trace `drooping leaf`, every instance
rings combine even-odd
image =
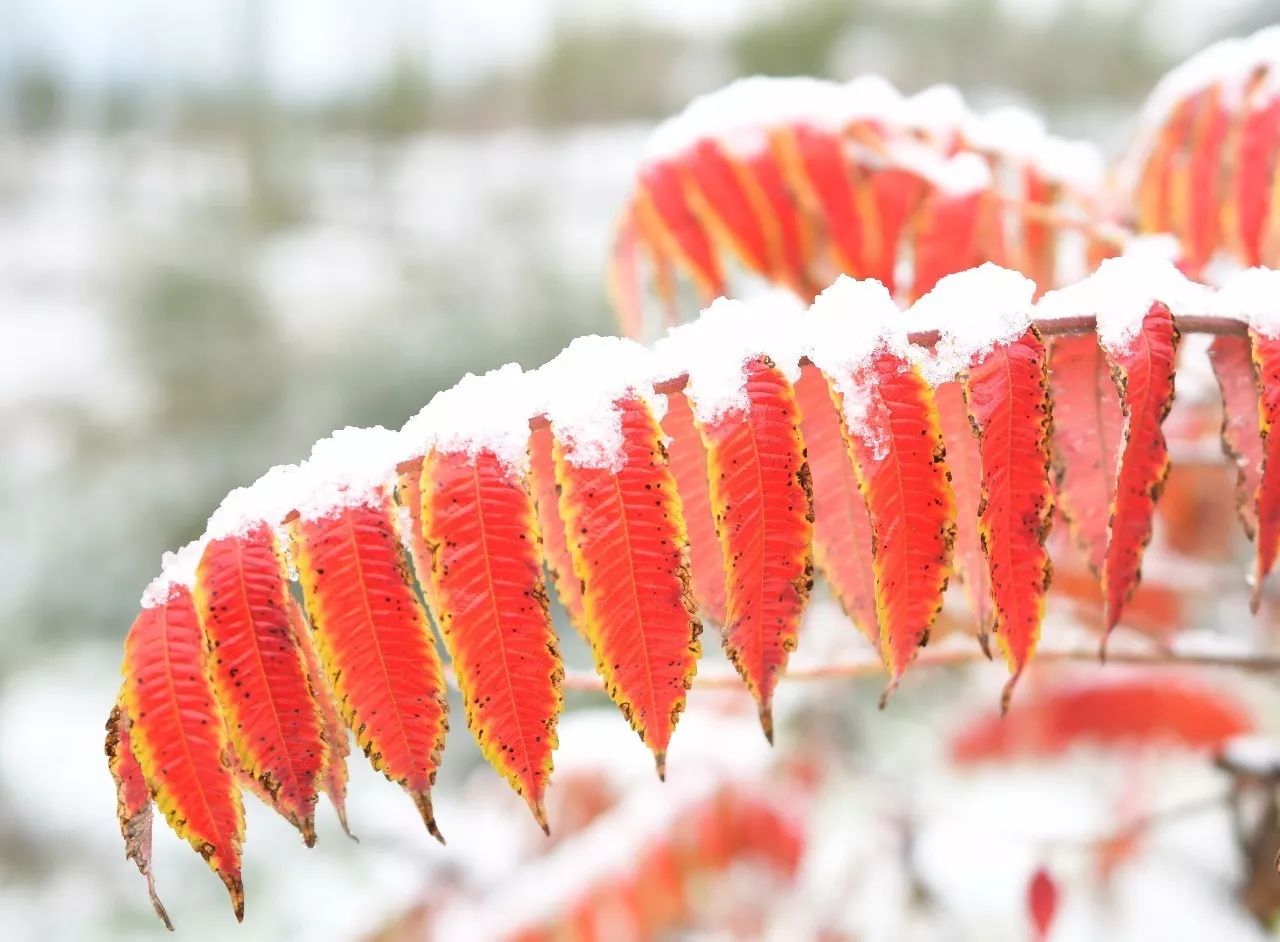
[[[989,634],[994,621],[988,563],[983,548],[978,522],[981,503],[982,467],[978,444],[964,399],[964,391],[960,381],[950,381],[939,385],[934,392],[957,511],[957,525],[952,566],[962,582],[975,621],[978,640],[984,651],[989,654]]]
[[[808,273],[808,266],[813,240],[806,217],[802,213],[788,186],[775,149],[766,147],[744,159],[768,204],[768,218],[774,223],[774,235],[777,241],[776,262],[780,272],[777,280],[804,298],[812,297],[815,291]]]
[[[960,763],[1058,756],[1074,746],[1086,744],[1124,748],[1144,744],[1159,744],[1204,750],[1213,750],[1232,737],[1250,731],[1255,726],[1246,705],[1217,688],[1208,687],[1188,677],[1173,677],[1163,674],[1132,675],[1121,679],[1076,681],[1029,693],[1007,717],[993,711],[964,726],[952,740],[952,759]]]
[[[559,487],[556,476],[551,429],[544,424],[532,431],[529,442],[530,464],[530,487],[535,503],[544,560],[558,598],[565,609],[574,628],[585,638],[589,638],[580,580],[575,573],[559,505]]]
[[[615,233],[613,246],[609,259],[607,285],[610,302],[619,320],[619,325],[624,335],[641,340],[644,333],[644,313],[641,295],[639,264],[640,243],[633,213],[629,211],[622,218]]]
[[[1156,301],[1145,316],[1137,336],[1123,349],[1106,351],[1120,394],[1124,423],[1116,492],[1112,506],[1107,555],[1104,562],[1102,583],[1106,600],[1105,630],[1110,633],[1120,619],[1125,604],[1140,579],[1142,554],[1151,537],[1155,505],[1169,469],[1169,451],[1161,426],[1173,403],[1175,358],[1179,335],[1168,307]]]
[[[292,520],[293,551],[320,655],[346,722],[375,769],[407,789],[431,834],[443,842],[432,812],[430,793],[447,730],[447,704],[440,660],[421,603],[413,590],[397,532],[396,512],[389,495],[382,494],[372,502],[335,508],[323,518]]]
[[[711,138],[703,138],[678,160],[691,185],[686,188],[690,204],[698,217],[716,241],[733,251],[746,268],[763,276],[777,276],[768,228],[770,221],[768,206],[753,177],[730,151]]]
[[[261,786],[272,807],[300,831],[308,847],[315,843],[314,814],[320,775],[327,759],[318,709],[310,689],[305,662],[290,621],[290,600],[287,575],[272,528],[263,522],[241,534],[210,540],[198,565],[194,597],[209,648],[211,678],[241,769]]]
[[[1035,942],[1047,942],[1058,908],[1059,891],[1056,883],[1046,869],[1042,866],[1037,868],[1028,884],[1027,893],[1027,906]]]
[[[944,276],[965,270],[985,260],[980,247],[985,196],[980,191],[960,196],[932,192],[917,214],[913,242],[914,273],[911,297],[918,298],[931,291]]]
[[[1222,396],[1223,410],[1221,440],[1224,453],[1235,466],[1237,474],[1237,512],[1242,525],[1250,538],[1254,538],[1257,527],[1256,498],[1260,481],[1263,455],[1260,421],[1258,381],[1254,370],[1250,338],[1238,336],[1218,336],[1213,339],[1208,354]]]
[[[470,726],[485,756],[529,806],[541,828],[548,828],[543,803],[556,743],[556,722],[563,703],[560,689],[563,667],[552,629],[537,539],[535,509],[525,482],[487,449],[472,458],[464,453],[432,451],[422,463],[422,531],[432,559],[430,574],[436,618],[450,653]]]
[[[1160,129],[1143,168],[1138,191],[1138,222],[1140,231],[1160,233],[1174,230],[1174,220],[1172,192],[1174,188],[1175,165],[1188,141],[1199,100],[1197,95],[1192,95],[1178,103]]]
[[[125,640],[123,712],[131,718],[130,734],[134,751],[157,806],[179,838],[187,840],[226,885],[238,920],[243,918],[244,902],[240,854],[244,831],[241,797],[232,769],[232,749],[206,672],[204,640],[195,606],[188,588],[174,583],[160,603],[143,607]]]
[[[117,816],[125,846],[126,858],[133,861],[146,881],[151,902],[157,915],[171,932],[173,926],[156,892],[154,876],[151,870],[152,825],[152,806],[150,793],[141,768],[133,752],[130,730],[131,721],[122,709],[123,693],[110,713],[106,726],[105,750],[110,771],[115,783],[117,798]]]
[[[1268,224],[1274,218],[1272,190],[1277,153],[1280,148],[1280,97],[1274,94],[1266,79],[1257,83],[1240,118],[1236,135],[1235,168],[1227,196],[1226,218],[1235,222],[1228,236],[1233,236],[1237,252],[1246,265],[1256,266],[1272,254],[1264,252]]]
[[[430,578],[431,566],[431,556],[423,537],[421,517],[422,501],[420,485],[421,481],[422,458],[406,462],[403,468],[397,469],[395,488],[397,505],[402,516],[402,531],[407,538],[407,545],[416,580],[430,606],[434,604],[430,597],[432,587]]]
[[[318,707],[321,721],[321,733],[325,744],[327,761],[319,783],[334,807],[344,833],[354,839],[347,820],[345,802],[348,778],[347,761],[350,751],[348,731],[316,650],[304,610],[297,600],[290,597],[289,614],[291,627],[304,658],[309,686]]]
[[[712,422],[698,422],[707,449],[711,498],[727,581],[724,639],[726,653],[756,699],[764,733],[772,741],[772,697],[779,676],[796,644],[798,627],[812,584],[811,547],[813,514],[810,476],[794,393],[785,375],[766,357],[754,357],[743,364],[747,410],[728,412]]]
[[[1054,337],[1050,345],[1050,389],[1055,408],[1052,443],[1057,482],[1057,504],[1065,516],[1071,534],[1094,573],[1100,576],[1107,551],[1109,514],[1114,497],[1124,417],[1106,356],[1093,333],[1083,335]]]
[[[832,262],[837,271],[862,278],[866,266],[862,220],[857,211],[854,180],[864,173],[847,159],[842,141],[837,133],[797,123],[780,129],[773,136],[773,143],[791,188],[812,218],[821,221],[829,241]]]
[[[940,609],[948,580],[955,533],[955,501],[949,480],[942,437],[932,390],[916,366],[889,352],[880,352],[852,379],[865,400],[865,412],[856,428],[845,427],[847,447],[857,470],[860,488],[866,501],[873,537],[873,569],[881,654],[891,679],[886,694],[894,688],[919,647],[927,643],[929,630]],[[847,408],[841,395],[837,400],[847,420]]]
[[[699,290],[700,295],[708,301],[724,293],[724,283],[720,263],[711,239],[690,206],[678,166],[671,161],[649,163],[640,173],[635,209],[638,224],[654,243],[662,247],[663,254],[689,273]]]
[[[1054,287],[1058,244],[1056,226],[1051,222],[1025,214],[1021,221],[1021,255],[1020,270],[1035,282],[1040,294]],[[1022,168],[1022,198],[1028,207],[1052,208],[1058,201],[1062,185],[1048,180],[1033,167]]]
[[[794,388],[812,480],[814,513],[813,546],[815,564],[831,585],[846,614],[877,649],[881,640],[876,619],[871,529],[865,500],[858,486],[856,473],[845,448],[840,419],[826,379],[817,367],[805,364]]]
[[[620,413],[622,448],[619,467],[584,467],[570,462],[559,439],[553,437],[560,507],[576,574],[581,582],[588,635],[606,690],[653,753],[660,774],[664,774],[666,751],[690,686],[700,652],[701,625],[696,616],[688,560],[688,542],[675,483],[663,451],[660,426],[643,400],[628,396],[614,404]]]
[[[693,413],[686,397],[679,392],[668,396],[667,412],[661,423],[663,432],[670,440],[667,445],[668,463],[679,493],[689,540],[692,587],[700,611],[716,625],[726,625],[725,595],[726,577],[711,501],[706,447],[694,422]]]
[[[1223,198],[1220,188],[1222,150],[1230,125],[1231,116],[1220,99],[1220,92],[1215,86],[1202,93],[1191,133],[1190,149],[1186,163],[1177,169],[1183,174],[1179,182],[1186,189],[1174,206],[1185,207],[1180,230],[1186,252],[1185,259],[1188,271],[1193,274],[1199,273],[1221,242],[1221,210]]]
[[[1252,354],[1260,386],[1259,404],[1262,461],[1255,502],[1257,523],[1256,555],[1251,610],[1258,611],[1266,578],[1272,569],[1280,549],[1280,434],[1276,434],[1277,422],[1280,418],[1280,339],[1251,330]]]
[[[912,217],[928,190],[928,185],[918,174],[902,170],[887,168],[874,171],[869,176],[871,211],[866,214],[875,220],[868,228],[868,244],[867,253],[868,277],[875,277],[892,293],[896,290],[897,266]]]
[[[1012,674],[1001,701],[1006,704],[1038,641],[1051,568],[1045,545],[1053,506],[1049,444],[1051,418],[1045,345],[1039,332],[1032,326],[1016,340],[996,346],[968,368],[964,381],[965,397],[978,438],[983,478],[977,524],[987,559],[994,614],[993,632]]]

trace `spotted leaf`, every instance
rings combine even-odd
[[[544,424],[532,431],[529,444],[530,458],[530,485],[535,504],[545,563],[560,602],[564,607],[572,625],[584,638],[588,638],[585,608],[583,603],[581,584],[575,573],[559,505],[559,487],[556,476],[551,429]]]
[[[1254,331],[1252,335],[1252,354],[1261,390],[1258,402],[1260,421],[1262,456],[1260,476],[1256,492],[1255,512],[1257,521],[1256,556],[1251,607],[1257,612],[1266,578],[1272,569],[1280,548],[1280,434],[1275,433],[1280,414],[1280,339]]]
[[[1220,336],[1214,338],[1209,349],[1209,358],[1222,396],[1223,410],[1221,440],[1224,453],[1237,469],[1237,512],[1242,525],[1250,538],[1254,538],[1257,530],[1257,510],[1255,502],[1260,482],[1263,459],[1263,445],[1260,429],[1259,389],[1252,359],[1252,347],[1249,337]]]

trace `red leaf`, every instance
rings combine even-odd
[[[940,384],[934,391],[957,510],[957,527],[954,549],[953,566],[964,586],[966,596],[974,616],[979,643],[989,656],[988,635],[994,620],[988,566],[977,524],[981,497],[982,469],[978,444],[964,399],[962,383],[956,381]]]
[[[157,895],[151,867],[152,827],[152,807],[150,794],[140,765],[133,752],[130,731],[131,722],[121,705],[123,692],[107,720],[105,750],[110,771],[116,785],[118,822],[125,842],[126,859],[132,860],[146,880],[149,895],[155,912],[169,930],[173,930],[172,924]]]
[[[1038,639],[1051,568],[1045,544],[1053,502],[1050,480],[1049,440],[1051,421],[1045,346],[1039,332],[1032,326],[1018,340],[997,345],[968,370],[964,380],[965,397],[978,435],[982,469],[982,485],[978,526],[987,560],[995,618],[993,631],[1012,674],[1001,701],[1006,705],[1016,683],[1034,651]]]
[[[707,452],[696,426],[689,403],[683,394],[668,395],[668,410],[662,421],[663,432],[670,440],[667,445],[668,463],[680,495],[690,546],[690,560],[693,592],[702,613],[714,623],[723,626],[726,622],[725,600],[726,576],[711,503]]]
[[[1196,94],[1181,101],[1172,111],[1162,127],[1144,165],[1139,185],[1138,202],[1140,231],[1160,233],[1170,231],[1175,227],[1171,195],[1174,188],[1174,174],[1175,160],[1182,152],[1189,137],[1200,96]]]
[[[204,638],[189,590],[175,583],[162,603],[142,608],[125,640],[123,711],[133,720],[130,729],[133,748],[156,804],[176,834],[190,843],[228,888],[237,920],[243,919],[244,900],[239,857],[245,827],[240,795],[232,770],[231,748],[206,672]]]
[[[689,205],[679,170],[674,163],[658,162],[647,166],[640,174],[636,197],[635,210],[640,226],[661,246],[666,257],[676,260],[693,278],[702,296],[708,301],[725,293],[723,278],[717,254],[709,236]]]
[[[839,271],[859,278],[865,274],[864,240],[861,219],[857,211],[853,178],[861,174],[845,157],[843,142],[838,134],[804,125],[792,125],[779,130],[773,139],[791,187],[811,214],[823,221],[829,239],[834,262]]]
[[[660,426],[641,398],[618,399],[623,446],[620,469],[579,467],[565,457],[560,441],[554,438],[556,476],[560,489],[560,506],[576,573],[582,584],[588,634],[599,671],[612,698],[654,754],[660,776],[664,774],[666,751],[696,669],[701,626],[695,614],[688,560],[688,544],[675,483],[663,453]]]
[[[955,532],[955,507],[932,390],[916,367],[889,353],[879,353],[852,379],[865,392],[867,401],[862,430],[845,429],[847,446],[855,465],[871,522],[877,620],[881,630],[880,651],[891,678],[886,694],[894,688],[918,648],[927,642],[929,630],[941,607],[948,578]]]
[[[745,167],[714,140],[702,139],[678,160],[692,184],[686,189],[691,207],[717,240],[734,251],[745,267],[761,275],[775,275],[767,229],[771,221],[766,199]]]
[[[1095,574],[1101,576],[1108,540],[1108,518],[1114,496],[1124,417],[1107,358],[1093,333],[1053,338],[1050,348],[1050,391],[1055,406],[1052,443],[1057,477],[1057,501],[1074,540]]]
[[[880,641],[875,604],[871,529],[865,500],[858,487],[857,477],[844,443],[840,419],[826,379],[815,366],[805,365],[794,387],[812,480],[814,512],[813,537],[815,563],[831,585],[846,614],[878,650]]]
[[[638,266],[639,242],[633,213],[629,209],[619,223],[610,255],[607,279],[607,288],[612,308],[616,313],[621,331],[626,336],[641,339],[644,333],[644,315]]]
[[[530,485],[535,504],[545,563],[558,597],[575,629],[585,638],[589,638],[580,580],[575,574],[559,505],[559,494],[552,448],[552,434],[548,426],[543,425],[533,430],[529,441],[530,463]]]
[[[1255,536],[1257,525],[1255,501],[1260,481],[1263,456],[1260,422],[1258,382],[1254,369],[1250,341],[1248,337],[1220,336],[1213,339],[1208,354],[1223,399],[1223,414],[1221,437],[1223,451],[1235,466],[1237,473],[1237,512],[1242,525],[1251,539]]]
[[[869,227],[868,250],[868,272],[866,276],[878,279],[892,295],[896,289],[896,272],[902,241],[912,216],[928,191],[928,186],[919,175],[908,171],[885,168],[871,172],[867,185],[870,189],[871,207],[868,217],[874,217],[874,226]]]
[[[808,275],[808,264],[812,240],[807,221],[802,215],[785,179],[776,154],[771,149],[762,149],[745,160],[768,204],[768,217],[773,220],[777,242],[776,255],[779,274],[777,280],[789,286],[800,296],[806,298],[812,297],[815,292]]]
[[[447,706],[441,665],[422,606],[412,588],[397,532],[395,507],[385,493],[371,503],[336,508],[324,518],[293,520],[294,554],[322,660],[347,723],[374,768],[409,791],[430,833],[443,842],[433,817],[430,794],[447,729]]]
[[[1155,504],[1169,469],[1169,453],[1161,424],[1171,408],[1174,391],[1175,354],[1179,335],[1168,308],[1157,301],[1145,316],[1139,333],[1127,349],[1106,351],[1118,386],[1125,421],[1115,500],[1112,505],[1109,543],[1103,570],[1103,586],[1106,603],[1105,629],[1109,632],[1119,621],[1125,604],[1140,579],[1141,556],[1151,537]]]
[[[1038,292],[1044,292],[1054,287],[1058,244],[1057,236],[1058,226],[1052,222],[1034,218],[1029,214],[1023,216],[1021,222],[1022,254],[1020,270],[1037,284]],[[1059,199],[1060,185],[1046,180],[1032,167],[1023,167],[1022,172],[1022,198],[1026,205],[1043,210],[1052,210]]]
[[[300,831],[308,847],[315,843],[314,814],[320,775],[327,760],[318,710],[308,682],[306,666],[291,624],[288,579],[272,529],[262,522],[241,536],[228,536],[209,541],[198,566],[194,597],[209,646],[211,678],[241,769],[260,785],[271,806]]]
[[[937,192],[931,194],[917,215],[913,249],[914,273],[911,296],[916,299],[931,291],[942,277],[965,270],[984,260],[979,244],[985,195],[980,191],[959,197]]]
[[[1221,103],[1219,89],[1213,85],[1203,95],[1192,133],[1191,148],[1185,167],[1185,228],[1180,229],[1186,251],[1187,273],[1194,275],[1208,262],[1221,240],[1221,207],[1223,194],[1219,192],[1220,166],[1224,142],[1228,132],[1231,115]]]
[[[326,748],[327,762],[319,783],[333,804],[343,831],[354,839],[346,817],[345,801],[348,776],[346,761],[350,753],[348,731],[311,638],[311,630],[301,605],[290,596],[289,612],[290,624],[304,658],[309,686],[319,709],[322,736]]]
[[[1273,434],[1280,415],[1280,339],[1251,331],[1253,357],[1261,392],[1259,400],[1262,455],[1261,474],[1256,493],[1257,550],[1251,608],[1257,612],[1265,579],[1273,567],[1280,547],[1280,434]]]
[[[1255,726],[1244,704],[1219,689],[1209,688],[1187,677],[1173,678],[1163,673],[1128,677],[1118,681],[1087,681],[1064,684],[1049,690],[1033,690],[1007,717],[992,711],[964,727],[952,741],[952,759],[958,763],[1056,756],[1075,746],[1085,744],[1124,748],[1146,743],[1172,745],[1201,750],[1213,750],[1232,737],[1251,730]]]
[[[449,649],[466,710],[467,720],[486,758],[528,804],[541,828],[547,829],[543,802],[556,742],[556,721],[563,704],[560,689],[563,667],[552,630],[537,543],[535,511],[525,482],[506,469],[492,452],[482,451],[473,459],[462,453],[431,453],[424,462],[421,487],[423,532],[433,560],[430,577],[437,621]]]
[[[729,657],[757,701],[764,734],[772,741],[772,697],[779,676],[796,644],[798,626],[812,585],[811,543],[813,515],[810,480],[794,393],[790,383],[766,356],[749,359],[743,366],[748,410],[731,412],[710,423],[698,422],[707,449],[710,473],[710,492],[727,580],[724,644]]]
[[[1035,939],[1040,942],[1047,939],[1057,911],[1059,892],[1056,884],[1044,866],[1039,866],[1033,874],[1027,889],[1027,901],[1028,911]]]
[[[1239,253],[1246,265],[1260,265],[1264,257],[1264,237],[1272,211],[1272,183],[1280,141],[1280,97],[1272,94],[1268,83],[1264,79],[1254,91],[1240,118],[1235,170],[1230,180],[1233,189],[1228,195],[1228,209],[1236,219],[1235,233]],[[1252,99],[1262,95],[1269,96],[1264,104]]]

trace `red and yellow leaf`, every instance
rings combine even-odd
[[[565,456],[560,439],[554,439],[556,476],[560,489],[560,512],[565,524],[575,572],[581,581],[589,640],[608,693],[655,756],[659,774],[664,774],[666,751],[697,667],[701,626],[695,614],[688,557],[688,542],[675,483],[663,450],[660,426],[642,399],[628,396],[615,402],[620,414],[622,450],[618,469],[577,466]]]
[[[911,298],[918,298],[932,290],[940,279],[947,275],[962,271],[985,260],[979,247],[985,198],[981,190],[964,196],[953,196],[937,192],[931,194],[917,214],[913,245],[914,275]]]
[[[1046,544],[1053,504],[1049,446],[1051,418],[1045,345],[1039,332],[1032,326],[1018,339],[997,346],[970,367],[964,379],[965,397],[978,438],[983,476],[977,526],[987,558],[994,613],[993,632],[1012,675],[1004,692],[1002,703],[1007,706],[1012,690],[1034,651],[1038,639],[1051,570]]]
[[[826,379],[816,366],[805,365],[794,388],[812,481],[814,514],[813,545],[815,563],[831,585],[845,612],[878,650],[880,638],[876,616],[871,528],[865,500],[858,487],[857,477],[844,443],[840,419]]]
[[[1209,260],[1221,240],[1221,207],[1224,199],[1219,186],[1223,148],[1230,127],[1231,113],[1222,105],[1219,89],[1211,87],[1202,94],[1190,141],[1191,147],[1179,181],[1186,191],[1177,205],[1185,207],[1185,216],[1180,231],[1186,251],[1185,261],[1189,273],[1197,274]]]
[[[713,139],[703,138],[680,158],[679,162],[691,185],[686,188],[687,197],[697,216],[718,242],[731,249],[748,269],[764,276],[776,275],[769,231],[771,224],[767,202],[752,176],[740,161]]]
[[[544,424],[532,431],[529,442],[530,462],[530,487],[535,504],[544,560],[558,597],[575,629],[585,638],[589,637],[580,581],[575,573],[559,505],[559,484],[557,483],[551,429]]]
[[[434,605],[430,597],[431,587],[430,580],[431,558],[422,534],[421,513],[422,502],[420,486],[422,459],[418,458],[407,462],[397,470],[395,489],[397,504],[407,519],[405,523],[408,529],[408,548],[416,580],[429,604]]]
[[[1271,191],[1275,174],[1277,152],[1280,147],[1280,97],[1271,93],[1268,79],[1261,79],[1252,94],[1267,96],[1264,104],[1250,101],[1239,118],[1234,175],[1229,178],[1228,217],[1234,220],[1233,235],[1237,253],[1247,265],[1254,266],[1262,264],[1264,236],[1272,207]]]
[[[807,222],[789,188],[775,152],[771,149],[763,149],[744,159],[768,205],[768,215],[774,224],[774,236],[777,241],[775,256],[778,274],[777,279],[803,298],[812,297],[815,292],[808,274],[808,267],[812,238]]]
[[[1172,191],[1174,187],[1174,167],[1188,140],[1199,100],[1199,95],[1193,95],[1180,102],[1172,111],[1160,130],[1142,171],[1138,195],[1139,231],[1160,233],[1171,231],[1174,226]]]
[[[1253,539],[1257,528],[1257,511],[1255,503],[1261,476],[1263,449],[1260,428],[1259,391],[1253,363],[1251,343],[1249,337],[1220,336],[1213,338],[1208,354],[1222,396],[1223,410],[1221,440],[1224,453],[1237,469],[1237,513],[1246,533]]]
[[[672,162],[654,162],[641,171],[634,205],[638,224],[656,244],[661,245],[664,256],[678,262],[692,277],[701,295],[708,301],[725,293],[723,276],[718,257],[711,239],[689,204],[679,168]]]
[[[873,573],[881,654],[891,679],[885,695],[896,685],[919,647],[926,645],[930,629],[941,607],[950,568],[955,532],[955,500],[948,477],[944,446],[932,389],[916,367],[889,352],[879,352],[852,379],[867,399],[860,429],[845,427],[847,448],[857,470],[860,488],[866,501],[873,537]],[[838,400],[843,414],[845,408],[842,395]]]
[[[1260,388],[1259,405],[1262,454],[1261,470],[1255,500],[1257,525],[1255,570],[1251,606],[1255,613],[1258,609],[1265,580],[1273,567],[1280,548],[1280,434],[1275,433],[1280,415],[1280,339],[1251,330],[1252,353]]]
[[[263,522],[239,536],[224,536],[208,542],[198,566],[194,596],[208,645],[211,677],[241,769],[258,783],[271,805],[300,831],[308,847],[315,843],[314,814],[321,772],[327,760],[318,709],[310,689],[305,662],[290,621],[291,601],[287,575],[272,528]]]
[[[934,392],[957,511],[957,527],[954,547],[953,566],[965,589],[965,594],[974,617],[979,644],[989,656],[989,633],[993,626],[994,616],[987,557],[984,552],[978,524],[982,485],[982,466],[979,448],[970,419],[961,381],[950,381],[936,387]]]
[[[863,173],[846,159],[843,142],[838,134],[800,124],[783,127],[774,133],[773,141],[791,188],[811,215],[823,222],[830,244],[832,259],[838,271],[857,277],[865,275],[864,239],[861,219],[857,210],[853,178]]]
[[[897,266],[903,239],[914,213],[928,191],[928,184],[917,174],[903,170],[884,168],[870,173],[868,184],[874,209],[874,237],[868,240],[868,276],[878,279],[892,295],[896,289]]]
[[[291,596],[289,608],[290,623],[295,637],[304,657],[310,689],[319,709],[322,737],[325,743],[327,762],[319,783],[333,805],[343,831],[349,836],[354,838],[348,823],[345,806],[348,772],[346,762],[350,752],[348,731],[312,640],[310,627],[302,606]]]
[[[132,720],[130,732],[134,752],[156,804],[176,834],[190,843],[228,888],[237,919],[243,919],[244,902],[240,853],[245,829],[241,801],[233,770],[232,748],[206,671],[205,644],[195,606],[188,588],[174,584],[162,603],[142,608],[125,640],[123,710]]]
[[[696,425],[687,399],[681,392],[668,395],[668,410],[661,423],[664,434],[670,439],[667,445],[668,463],[681,499],[683,516],[688,534],[692,587],[700,612],[717,625],[726,625],[726,575],[711,503],[707,451]]]
[[[951,750],[954,761],[961,763],[1008,760],[1024,757],[1055,757],[1075,746],[1086,744],[1124,748],[1144,744],[1164,744],[1204,750],[1215,749],[1232,737],[1251,731],[1255,726],[1246,705],[1219,689],[1207,687],[1187,677],[1173,678],[1161,675],[1136,675],[1116,681],[1079,681],[1032,693],[1008,716],[990,712],[963,728],[953,740]]]
[[[470,458],[464,453],[434,451],[424,460],[421,485],[423,534],[433,560],[430,575],[436,618],[450,653],[470,726],[485,756],[529,806],[541,828],[547,829],[544,798],[556,742],[556,723],[563,703],[560,689],[563,667],[552,629],[537,540],[535,509],[526,484],[488,450]]]
[[[711,498],[727,581],[724,643],[727,655],[758,702],[761,723],[767,737],[772,740],[772,696],[789,655],[796,645],[798,627],[812,584],[811,550],[813,513],[810,476],[794,393],[789,380],[767,357],[755,357],[743,364],[747,410],[729,412],[710,423],[698,422],[707,449]]]
[[[1169,451],[1161,426],[1173,403],[1175,358],[1179,335],[1168,307],[1156,301],[1144,317],[1140,331],[1125,350],[1106,350],[1120,394],[1124,423],[1116,491],[1111,511],[1108,548],[1104,563],[1102,582],[1106,604],[1105,629],[1109,633],[1120,620],[1123,608],[1140,579],[1142,554],[1151,537],[1155,505],[1169,469]]]
[[[608,295],[623,335],[639,339],[644,336],[644,316],[639,269],[639,255],[640,247],[633,213],[628,209],[618,226],[609,260],[607,283]]]
[[[1108,519],[1114,496],[1124,417],[1105,353],[1092,332],[1084,335],[1055,337],[1050,344],[1050,391],[1055,407],[1052,443],[1057,482],[1057,503],[1067,521],[1070,534],[1095,574],[1101,576],[1108,540]]]
[[[335,508],[326,517],[291,521],[294,555],[323,664],[346,721],[373,767],[408,790],[431,834],[443,842],[433,816],[430,795],[448,726],[444,681],[439,657],[421,604],[412,587],[397,532],[396,511],[389,495],[381,494],[370,503]]]
[[[157,894],[151,865],[152,829],[152,807],[150,793],[141,768],[133,752],[130,729],[131,721],[122,708],[123,693],[111,711],[106,727],[105,750],[110,771],[116,786],[118,822],[125,842],[126,859],[132,860],[146,880],[150,900],[157,915],[171,932],[174,928]]]

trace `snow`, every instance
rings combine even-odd
[[[394,485],[397,465],[402,452],[399,434],[380,426],[368,428],[346,427],[315,443],[310,456],[298,469],[292,503],[301,520],[321,520],[343,508],[358,507],[379,501]]]
[[[521,478],[527,474],[529,465],[528,448],[531,383],[518,364],[510,363],[479,376],[469,373],[454,387],[437,393],[424,408],[407,422],[400,433],[404,452],[401,460],[421,457],[433,449],[449,453],[461,452],[473,459],[482,451],[492,452],[512,477]]]
[[[1259,334],[1268,337],[1280,336],[1280,271],[1261,268],[1250,268],[1238,272],[1228,278],[1216,294],[1213,309],[1220,316],[1243,321]]]
[[[745,369],[746,362],[763,354],[793,382],[799,377],[800,358],[805,352],[801,317],[804,307],[794,295],[774,290],[749,301],[717,299],[696,320],[670,330],[654,347],[655,380],[672,379],[684,373],[688,377],[685,390],[698,420],[709,425],[731,414],[748,410]]]
[[[576,467],[620,470],[624,461],[620,411],[616,404],[619,399],[637,395],[646,402],[659,420],[665,414],[666,400],[652,389],[653,354],[640,344],[628,339],[592,335],[577,338],[551,361],[529,374],[531,415],[543,410],[556,436],[564,446],[566,459]]]
[[[958,138],[972,147],[1036,169],[1045,178],[1084,191],[1095,191],[1102,183],[1104,164],[1100,152],[1088,143],[1063,140],[1047,133],[1042,123],[1029,112],[1007,107],[985,116],[972,113],[955,87],[939,84],[905,97],[880,76],[866,75],[844,84],[809,78],[752,76],[695,99],[679,114],[660,124],[648,139],[643,160],[649,163],[675,159],[706,139],[715,139],[735,153],[752,155],[768,146],[768,129],[785,125],[802,125],[836,133],[859,121],[873,122],[885,131],[885,139],[874,152],[864,151],[870,161],[884,161],[913,171],[948,193],[963,194],[992,185],[987,161],[970,151],[946,157],[942,151]],[[922,133],[930,144],[918,140]]]
[[[1127,351],[1141,329],[1143,319],[1154,302],[1163,302],[1175,315],[1198,314],[1212,312],[1212,291],[1189,280],[1169,261],[1156,253],[1140,251],[1104,261],[1095,272],[1077,283],[1046,293],[1035,306],[1035,317],[1044,319],[1096,315],[1099,342],[1114,356]]]
[[[277,528],[293,507],[298,493],[300,468],[296,465],[281,465],[273,467],[248,487],[238,488],[230,492],[210,518],[206,526],[205,539],[209,541],[222,538],[243,536],[251,529],[264,522]]]
[[[861,371],[878,352],[887,352],[908,359],[910,347],[902,321],[902,313],[884,286],[876,279],[858,280],[842,276],[818,296],[804,318],[805,353],[840,393],[846,427],[850,433],[862,438],[878,458],[883,456],[886,442],[879,440],[866,421],[873,393]]]
[[[1034,282],[1018,272],[989,263],[976,268],[946,276],[927,294],[914,303],[905,316],[910,331],[938,330],[939,338],[932,355],[921,358],[920,364],[926,378],[934,385],[952,380],[969,366],[974,359],[988,352],[996,345],[1009,343],[1022,335],[1031,323],[1032,301],[1036,290]]]
[[[1223,745],[1222,758],[1225,764],[1234,770],[1246,771],[1261,777],[1280,775],[1280,741],[1256,734],[1247,734],[1234,737]]]
[[[173,587],[178,586],[189,588],[195,584],[195,572],[203,553],[207,540],[202,537],[183,546],[175,552],[165,552],[162,556],[160,573],[145,589],[140,601],[140,607],[144,609],[160,607],[167,603]]]

